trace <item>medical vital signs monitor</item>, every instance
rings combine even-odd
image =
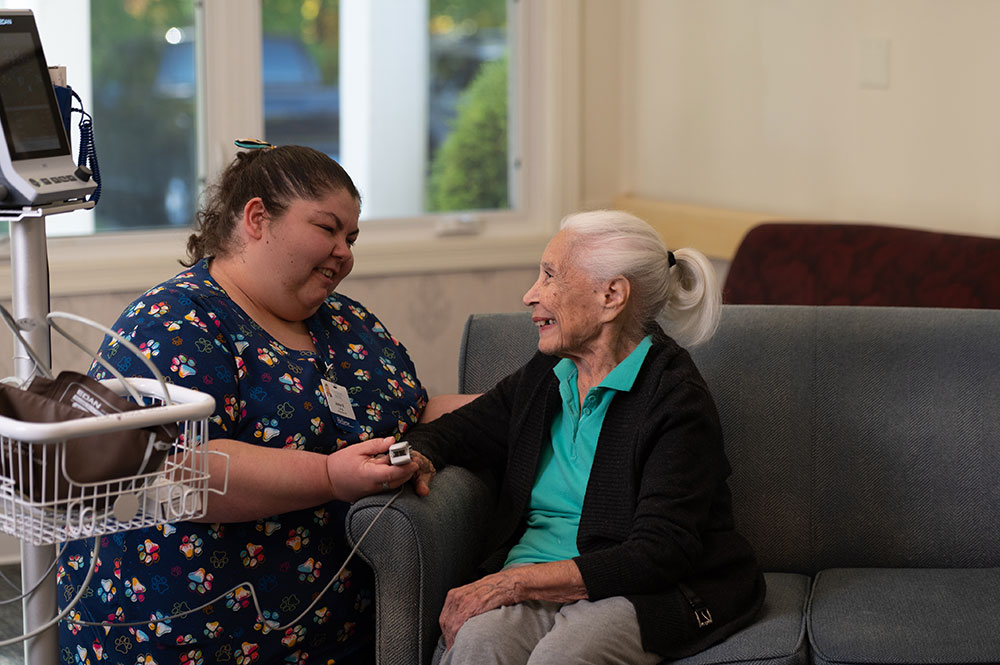
[[[0,130],[3,134],[0,151],[0,208],[38,206],[84,198],[97,188],[88,169],[77,166],[73,160],[66,131],[59,111],[34,17],[30,10],[0,10]]]

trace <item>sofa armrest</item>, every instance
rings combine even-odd
[[[447,467],[435,476],[429,497],[419,498],[407,485],[381,516],[359,546],[358,553],[372,568],[375,574],[376,660],[380,665],[423,665],[430,662],[439,634],[438,617],[448,590],[468,581],[480,559],[486,521],[494,506],[494,492],[484,479],[461,467]],[[347,536],[352,544],[357,542],[376,515],[393,495],[385,493],[362,498],[350,508],[346,520]]]

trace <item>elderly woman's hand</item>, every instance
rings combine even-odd
[[[471,618],[498,607],[511,605],[529,600],[536,600],[566,603],[588,598],[588,593],[577,565],[573,559],[551,562],[509,567],[471,583],[451,590],[447,595],[439,620],[447,648],[450,648],[461,626]]]
[[[390,465],[387,453],[389,448],[396,440],[392,437],[373,439],[348,446],[328,455],[326,459],[327,472],[334,498],[346,502],[353,502],[360,498],[374,493],[397,488],[408,481],[419,471],[418,462],[412,461],[406,465],[396,466]]]
[[[416,451],[411,451],[411,459],[417,463],[418,467],[418,471],[413,477],[414,488],[417,495],[423,497],[428,495],[430,491],[430,482],[436,474],[436,470],[432,462],[422,454]]]
[[[446,647],[450,650],[458,631],[466,621],[487,611],[506,605],[512,605],[520,601],[517,595],[517,585],[515,581],[516,569],[502,571],[484,577],[474,582],[453,589],[448,592],[439,620]]]

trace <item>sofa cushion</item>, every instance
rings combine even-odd
[[[767,592],[762,610],[753,624],[734,634],[723,642],[697,654],[673,662],[679,665],[694,665],[767,663],[771,665],[806,665],[807,660],[805,612],[809,595],[810,581],[806,576],[788,573],[765,573]]]
[[[1000,662],[1000,569],[882,569],[861,568],[821,570],[814,582],[807,619],[813,661],[819,665],[864,664],[931,664],[938,665]]]

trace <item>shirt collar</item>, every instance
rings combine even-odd
[[[606,388],[624,392],[630,391],[652,343],[652,335],[647,335],[625,359],[615,367],[609,373],[596,387],[601,388]],[[577,374],[576,366],[569,358],[563,358],[553,368],[553,372],[561,383],[571,383]]]

